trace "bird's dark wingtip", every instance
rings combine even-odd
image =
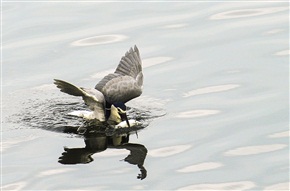
[[[54,84],[56,84],[62,81],[58,79],[52,79],[54,80]]]
[[[58,89],[61,82],[61,80],[56,79],[55,78],[53,83],[56,85],[57,85]]]

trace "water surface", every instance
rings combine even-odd
[[[155,3],[111,3],[41,2],[37,3],[3,2],[2,7],[3,22],[2,99],[2,176],[3,190],[183,190],[289,190],[289,9],[289,2],[251,2]],[[92,87],[105,75],[113,71],[126,51],[136,44],[140,50],[144,69],[144,91],[142,96],[128,103],[132,109],[131,118],[147,113],[146,127],[138,133],[138,139],[134,134],[130,135],[129,147],[117,149],[111,146],[102,151],[86,153],[84,136],[64,132],[64,127],[79,127],[85,122],[65,115],[72,110],[85,107],[80,99],[61,93],[53,84],[53,78],[66,80],[79,86]],[[64,147],[84,157],[83,164],[61,164],[58,157],[66,156]],[[133,149],[142,157],[144,169],[125,160]],[[146,176],[141,180],[136,177],[146,169]]]

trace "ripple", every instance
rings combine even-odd
[[[178,189],[179,190],[200,190],[204,191],[221,190],[238,190],[240,191],[250,189],[255,187],[255,183],[254,183],[250,181],[239,181],[241,182],[236,182],[218,183],[200,184],[192,185]]]
[[[284,148],[288,146],[284,144],[273,144],[271,145],[266,145],[252,146],[242,147],[227,151],[223,154],[226,156],[237,156],[252,155],[264,153],[271,152],[283,149]]]
[[[160,64],[173,60],[173,58],[171,57],[152,57],[154,58],[150,58],[144,59],[142,60],[142,64],[143,68],[146,68]]]
[[[283,131],[285,132],[281,132],[273,134],[268,136],[270,138],[276,138],[289,137],[289,133],[290,133],[289,131]]]
[[[289,190],[289,182],[284,182],[286,183],[280,183],[269,186],[264,189],[265,191],[269,190],[267,191],[272,190],[274,190],[272,191],[277,190],[282,190],[280,191],[285,190]]]
[[[111,43],[118,42],[122,41],[128,38],[127,36],[123,35],[99,35],[101,36],[96,36],[90,37],[75,41],[70,44],[73,46],[89,46],[96,45],[107,44]]]
[[[190,118],[201,117],[217,114],[221,112],[218,110],[192,110],[190,111],[180,112],[180,113],[175,116],[175,117],[180,118]]]
[[[109,69],[107,70],[101,71],[94,74],[89,77],[96,79],[100,79],[111,73],[114,73],[115,70],[113,69]],[[90,80],[89,78],[88,80]]]
[[[183,28],[187,26],[189,26],[189,24],[185,23],[178,23],[180,24],[176,24],[166,25],[161,28],[169,29],[172,29]]]
[[[154,108],[163,108],[163,106],[172,101],[170,98],[165,99],[161,99],[149,96],[143,95],[145,96],[141,96],[136,99],[130,100],[130,105],[134,105],[135,107],[139,106],[141,108],[149,108],[147,109],[152,110]]]
[[[162,148],[150,150],[148,154],[153,157],[166,157],[171,156],[176,154],[181,153],[191,148],[193,146],[189,145],[178,145],[174,146],[164,147]]]
[[[280,33],[284,31],[283,29],[275,29],[267,31],[263,34],[270,34],[268,35],[272,34],[275,34]]]
[[[50,176],[60,174],[67,172],[70,172],[76,170],[71,168],[67,168],[65,169],[53,169],[41,172],[38,174],[38,177]]]
[[[146,68],[160,64],[173,60],[173,58],[171,57],[152,57],[154,58],[150,58],[144,59],[142,61],[142,67],[145,68]],[[100,79],[107,75],[111,73],[114,73],[115,69],[107,69],[109,70],[104,70],[93,74],[89,77],[95,79]],[[86,80],[92,80],[90,79],[83,79]]]
[[[229,19],[240,18],[258,16],[263,15],[270,14],[287,10],[290,8],[286,7],[271,7],[269,8],[265,8],[249,9],[245,9],[228,11],[216,14],[211,16],[210,19],[213,20]]]
[[[281,51],[275,53],[276,56],[285,56],[290,55],[290,49]]]
[[[239,73],[242,71],[238,70],[230,70],[225,72],[228,74],[232,74]]]
[[[203,171],[219,168],[225,165],[221,164],[223,163],[211,162],[204,162],[206,163],[201,163],[185,167],[176,171],[181,172],[185,172],[183,173],[194,172]]]
[[[241,85],[235,84],[225,84],[227,85],[222,85],[206,87],[193,90],[190,91],[184,94],[183,97],[189,97],[191,96],[204,94],[211,93],[226,91],[233,89],[234,89],[240,86]]]
[[[42,91],[57,90],[57,87],[53,84],[44,84],[30,88],[33,90]]]
[[[26,182],[22,181],[21,182],[17,182],[1,186],[1,191],[2,189],[5,190],[12,190],[14,191],[23,190],[23,189],[27,184]]]
[[[136,186],[132,186],[132,190],[146,190],[145,185],[134,185]]]
[[[30,135],[28,136],[24,136],[18,137],[16,140],[15,138],[12,140],[2,140],[1,145],[0,151],[2,152],[15,146],[17,146],[23,144],[25,142],[37,139],[37,137]]]
[[[113,169],[109,172],[107,173],[114,174],[125,174],[131,171],[131,168],[127,167],[129,168],[123,168]]]
[[[18,8],[17,4],[11,4],[7,3],[7,4],[4,5],[6,6],[2,6],[2,10],[3,12],[15,10],[17,8]]]

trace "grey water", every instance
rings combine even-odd
[[[4,1],[2,5],[2,74],[1,175],[2,190],[289,190],[289,2],[261,1],[249,2],[233,1],[209,2],[110,2],[24,2]],[[126,51],[136,44],[143,60],[144,90],[141,96],[129,102],[130,118],[142,119],[145,125],[138,133],[138,138],[134,133],[123,139],[120,145],[109,144],[103,145],[105,140],[112,141],[112,137],[102,134],[88,137],[65,130],[67,126],[74,130],[83,125],[86,121],[66,115],[73,110],[86,108],[81,99],[61,93],[53,84],[53,78],[62,79],[83,87],[92,87],[107,74],[113,71]]]

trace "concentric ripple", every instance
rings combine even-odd
[[[265,8],[249,9],[233,10],[220,13],[213,15],[209,18],[212,20],[230,19],[239,18],[250,17],[264,15],[284,11],[290,9],[287,7],[268,7],[270,8]]]
[[[117,35],[103,35],[90,37],[78,40],[71,43],[72,46],[88,46],[99,45],[113,43],[122,41],[128,38],[127,36],[123,35],[119,35],[115,34]]]

